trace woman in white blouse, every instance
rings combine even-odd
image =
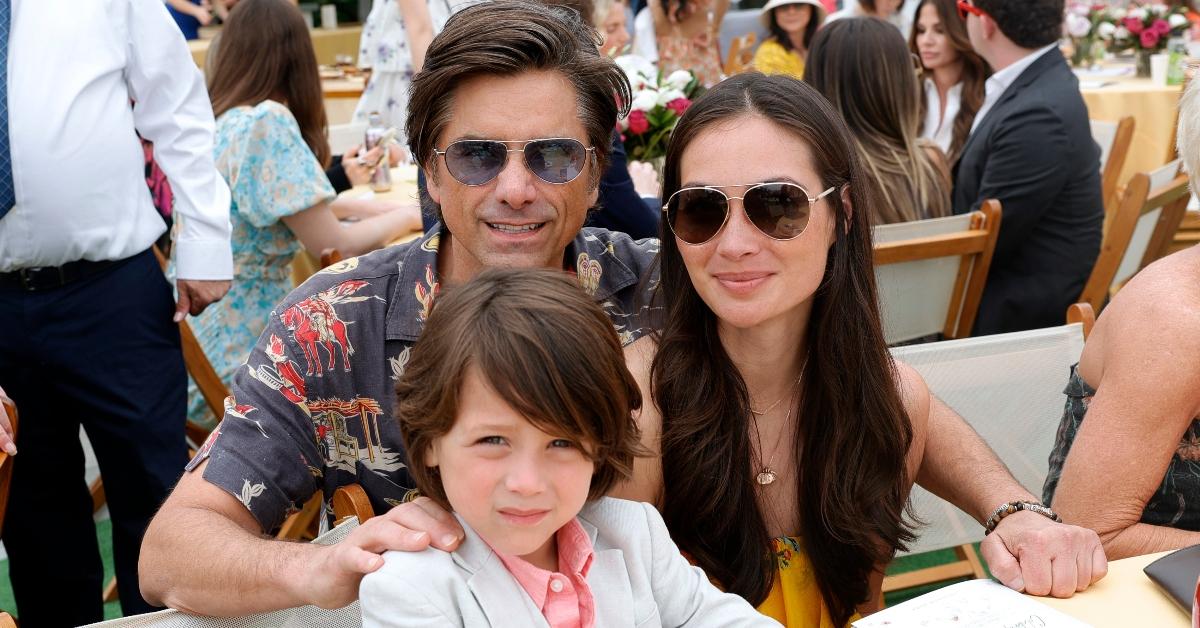
[[[922,119],[922,137],[932,139],[946,154],[951,165],[955,163],[965,145],[977,111],[984,104],[985,82],[991,72],[985,61],[974,51],[969,41],[964,22],[958,16],[955,0],[922,0],[919,4],[909,43],[911,51],[920,58],[924,86],[921,103]]]

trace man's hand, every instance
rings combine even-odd
[[[2,404],[0,404],[0,448],[10,455],[17,455],[17,450],[13,434],[11,419],[8,415]],[[0,387],[0,397],[7,397],[2,387]]]
[[[993,575],[1009,588],[1034,595],[1065,598],[1084,590],[1107,574],[1107,560],[1098,535],[1092,530],[1071,525],[1056,523],[1037,513],[1022,511],[1006,516],[982,543],[980,549]]]
[[[631,161],[628,165],[628,170],[635,189],[640,196],[647,197],[658,197],[661,193],[661,186],[657,173],[649,163],[638,161]]]
[[[382,515],[374,517],[353,531],[341,542],[328,547],[322,554],[322,559],[309,565],[305,574],[296,581],[299,596],[314,605],[329,609],[340,608],[358,599],[359,584],[363,576],[380,568],[383,564],[382,553],[389,550],[410,551],[421,551],[431,546],[446,551],[453,551],[460,543],[464,533],[456,519],[430,499],[422,497],[411,502],[399,505]]]
[[[212,20],[211,7],[209,0],[203,0],[202,4],[192,6],[196,7],[192,11],[192,15],[199,21],[202,26],[206,26],[210,24]]]
[[[178,323],[184,319],[187,314],[198,315],[210,304],[219,300],[230,290],[231,282],[227,280],[193,280],[177,279],[176,284],[178,295],[178,299],[173,320]]]

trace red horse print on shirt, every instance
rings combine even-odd
[[[349,357],[355,352],[347,336],[348,322],[340,318],[333,305],[361,301],[376,297],[351,297],[354,293],[369,284],[364,280],[349,280],[301,301],[284,310],[279,316],[286,329],[292,333],[293,339],[303,350],[307,364],[306,374],[321,377],[325,369],[333,370],[336,362],[335,345],[341,352],[344,371],[349,372],[351,368]],[[323,367],[318,347],[323,345],[328,355],[328,365]]]

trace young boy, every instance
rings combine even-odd
[[[641,407],[640,391],[625,366],[620,342],[606,314],[561,271],[492,269],[439,298],[397,386],[399,418],[412,473],[421,492],[455,513],[467,534],[456,552],[386,552],[384,567],[362,579],[360,598],[365,627],[400,626],[779,626],[736,595],[722,593],[680,554],[652,505],[601,497],[618,481],[631,475],[633,457],[642,453],[632,412]]]

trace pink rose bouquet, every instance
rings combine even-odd
[[[670,133],[702,88],[692,72],[684,70],[678,70],[665,77],[651,64],[644,59],[633,55],[626,55],[615,59],[616,63],[625,71],[632,88],[632,100],[629,114],[618,123],[626,151],[631,160],[648,161],[664,156]]]

